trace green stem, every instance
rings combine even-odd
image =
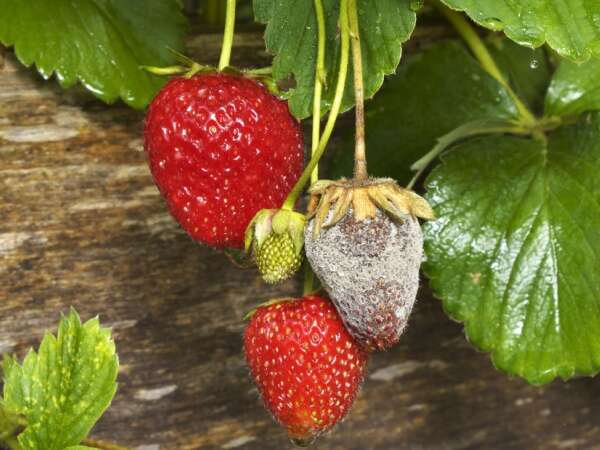
[[[271,75],[272,73],[272,67],[268,67],[256,68],[252,69],[248,69],[244,70],[244,73],[251,75]]]
[[[294,206],[304,187],[309,180],[313,171],[318,163],[323,154],[333,130],[340,110],[345,86],[349,59],[349,40],[348,9],[348,0],[340,0],[340,16],[339,20],[340,30],[340,63],[334,98],[327,122],[317,148],[303,172],[281,208],[291,210]]]
[[[229,66],[234,35],[236,8],[236,0],[227,0],[227,5],[225,25],[223,40],[218,69],[221,70]]]
[[[129,448],[125,447],[115,444],[99,440],[88,438],[82,441],[82,444],[87,446],[96,448],[102,450],[130,450]]]
[[[535,117],[516,94],[505,79],[482,40],[462,14],[452,10],[435,1],[434,3],[440,11],[450,22],[458,32],[467,44],[486,72],[487,72],[494,78],[506,89],[516,106],[523,123],[528,126],[534,126],[537,121]]]
[[[314,291],[314,273],[310,265],[307,261],[305,264],[305,272],[304,279],[303,294],[304,296],[308,295]]]
[[[508,133],[518,135],[525,135],[530,134],[531,130],[517,123],[495,120],[477,120],[479,121],[469,122],[464,124],[439,138],[435,146],[427,153],[412,165],[411,169],[417,171],[405,188],[412,189],[417,181],[433,161],[443,152],[451,146],[464,139],[478,135]]]
[[[320,135],[320,124],[321,116],[320,111],[323,81],[325,77],[325,21],[322,0],[314,0],[315,12],[318,34],[317,59],[316,58],[315,80],[313,106],[312,141],[311,157],[314,155],[318,147]],[[318,181],[318,165],[316,165],[311,175],[311,183]]]
[[[206,4],[204,10],[204,18],[207,23],[211,25],[214,25],[218,23],[219,15],[219,4],[221,0],[206,0]]]
[[[354,178],[357,180],[364,180],[368,178],[366,155],[365,142],[364,105],[364,85],[362,63],[361,44],[359,30],[359,25],[356,0],[349,0],[349,23],[352,40],[353,68],[354,76],[355,102],[355,135]]]

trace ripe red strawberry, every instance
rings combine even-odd
[[[150,105],[145,122],[145,146],[152,174],[173,216],[194,239],[218,248],[243,248],[245,228],[261,208],[279,208],[303,170],[303,140],[299,123],[290,114],[286,103],[272,95],[261,84],[241,76],[212,73],[196,75],[190,78],[174,78],[164,87]]]
[[[266,407],[280,424],[286,428],[290,437],[297,443],[308,443],[324,431],[330,429],[347,414],[355,398],[366,367],[367,355],[347,332],[335,309],[329,301],[316,296],[308,296],[301,299],[292,299],[260,307],[252,317],[245,333],[244,343],[246,359]]]

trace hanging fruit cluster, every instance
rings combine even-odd
[[[358,393],[370,351],[387,349],[398,341],[408,321],[419,287],[419,269],[423,256],[423,241],[418,218],[433,219],[432,210],[424,199],[390,179],[376,179],[368,177],[365,151],[362,62],[356,0],[341,0],[339,21],[341,49],[334,100],[322,134],[319,122],[324,55],[321,51],[316,63],[311,159],[303,170],[304,147],[300,124],[290,113],[286,103],[275,95],[266,70],[240,70],[229,67],[236,1],[229,1],[222,53],[218,68],[205,67],[180,56],[185,65],[166,69],[147,68],[157,73],[182,73],[167,84],[151,103],[145,122],[145,147],[153,177],[173,217],[197,241],[219,249],[245,249],[267,283],[277,283],[290,277],[301,267],[304,251],[309,264],[303,297],[269,300],[250,313],[243,346],[248,364],[266,407],[297,445],[306,445],[345,417]],[[350,59],[351,46],[356,118],[355,177],[333,181],[318,179],[317,165],[326,148],[340,110]],[[295,211],[299,198],[310,180],[308,212]],[[312,288],[313,271],[317,276],[323,289]],[[325,40],[320,29],[319,42]]]

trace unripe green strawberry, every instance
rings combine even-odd
[[[284,280],[292,276],[301,267],[302,259],[300,255],[296,251],[293,240],[289,234],[277,234],[273,233],[267,238],[255,253],[255,259],[259,270],[264,280],[268,283],[276,283]]]
[[[251,222],[246,232],[246,251],[252,250],[257,266],[265,282],[270,283],[277,283],[290,277],[301,268],[302,260],[302,253],[305,218],[302,214],[286,209],[279,210],[261,210]]]

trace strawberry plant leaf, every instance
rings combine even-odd
[[[113,102],[120,98],[132,107],[144,108],[166,80],[141,69],[141,65],[159,66],[172,64],[174,60],[169,48],[182,51],[185,22],[178,0],[82,0],[78,1],[58,0],[48,0],[43,2],[12,0],[0,0],[0,43],[14,47],[17,58],[26,66],[34,65],[40,74],[47,79],[54,75],[62,87],[67,88],[79,81],[89,90],[105,102]]]
[[[482,69],[461,44],[455,41],[448,41],[433,46],[423,52],[410,57],[399,67],[398,74],[388,80],[375,98],[366,104],[366,128],[367,152],[370,174],[374,176],[392,176],[404,184],[413,176],[410,165],[432,148],[439,137],[465,123],[477,120],[494,119],[503,120],[517,118],[515,106],[505,89]],[[332,166],[333,178],[352,175],[354,132],[349,130],[343,137],[342,151],[337,154]]]
[[[18,444],[16,437],[23,428],[22,424],[23,420],[20,416],[8,410],[1,399],[0,402],[0,448],[4,445],[14,449]]]
[[[521,45],[526,45],[532,47],[539,47],[546,43],[562,56],[581,62],[587,60],[591,55],[600,56],[600,33],[598,7],[596,2],[590,1],[536,0],[522,1],[506,0],[440,0],[447,6],[456,10],[465,11],[468,16],[481,26],[498,31],[502,30],[510,39]]]
[[[275,55],[273,62],[273,76],[278,81],[293,79],[295,86],[286,93],[291,112],[300,119],[310,116],[312,112],[313,95],[317,49],[317,27],[313,0],[254,0],[254,8],[256,20],[267,24],[265,35],[267,49]],[[384,76],[394,72],[400,60],[402,48],[401,44],[410,37],[416,22],[416,14],[410,7],[411,0],[372,0],[368,2],[359,2],[358,6],[359,24],[361,36],[365,94],[367,98],[374,95],[382,85]],[[339,12],[339,2],[335,0],[323,0],[326,26],[326,59],[327,85],[324,91],[322,110],[327,110],[332,102],[335,86],[339,48],[339,35],[337,23]],[[342,110],[346,110],[353,106],[352,76],[349,75]]]
[[[551,77],[551,68],[546,53],[543,48],[531,49],[517,44],[501,35],[493,34],[487,40],[487,46],[492,56],[515,92],[535,113],[542,114],[544,106],[544,100]]]
[[[565,60],[563,60],[554,75],[547,94],[546,103],[546,114],[563,116],[576,115],[586,111],[596,110],[600,109],[600,60],[596,59],[592,59],[582,64],[578,64]]]
[[[116,380],[118,369],[118,362],[110,330],[100,327],[97,317],[82,324],[76,312],[72,310],[69,314],[61,319],[56,337],[50,333],[45,336],[37,353],[31,349],[21,366],[12,356],[4,360],[4,406],[8,411],[23,416],[27,425],[24,432],[19,435],[18,440],[23,450],[61,450],[69,446],[77,445],[88,433],[110,403],[116,391]]]
[[[549,135],[547,141],[504,136],[475,138],[458,145],[442,157],[442,161],[427,179],[428,197],[439,219],[425,225],[427,261],[425,270],[437,295],[442,298],[445,310],[454,318],[464,323],[467,336],[474,345],[491,353],[494,364],[502,370],[522,377],[534,384],[546,383],[558,376],[567,379],[577,375],[593,375],[600,370],[600,218],[600,186],[595,180],[600,168],[600,115],[594,114],[583,118],[575,125],[558,129]]]

